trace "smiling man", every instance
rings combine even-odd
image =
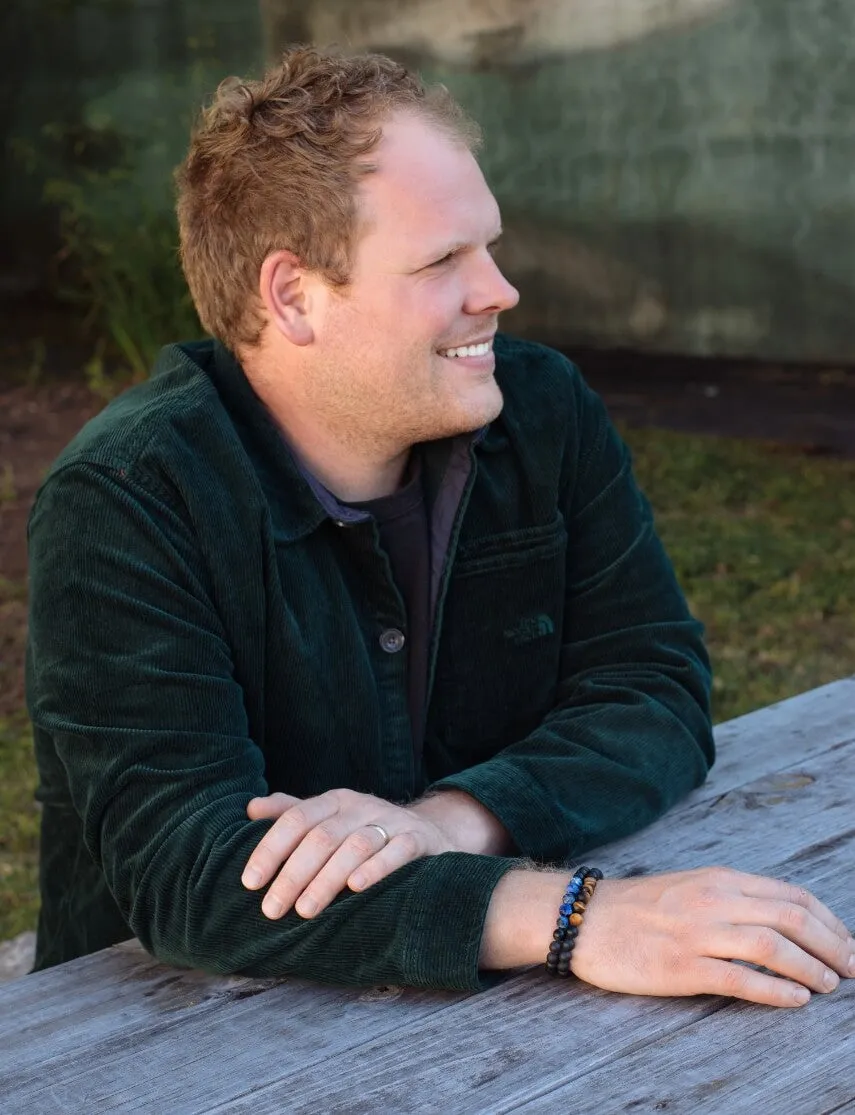
[[[324,981],[476,989],[494,972],[540,961],[613,990],[658,994],[724,993],[790,1006],[848,973],[852,941],[843,924],[806,891],[719,868],[632,880],[571,879],[566,865],[586,849],[641,828],[704,779],[713,757],[707,657],[621,443],[599,400],[560,353],[497,333],[498,316],[518,300],[494,259],[501,214],[476,162],[477,130],[448,95],[379,55],[346,58],[297,47],[260,82],[224,84],[201,120],[177,179],[184,272],[211,341],[166,347],[150,379],[109,405],[66,449],[41,488],[31,519],[31,637],[27,680],[44,804],[37,967],[49,966],[134,935],[164,962],[266,977],[293,973]],[[735,958],[764,964],[775,975],[732,963]]]

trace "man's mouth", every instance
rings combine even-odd
[[[470,357],[479,357],[488,355],[492,349],[492,340],[478,343],[446,349],[442,349],[438,350],[439,355],[451,359]]]

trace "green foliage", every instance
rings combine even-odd
[[[82,172],[78,181],[51,179],[45,189],[46,200],[58,206],[63,246],[59,294],[83,307],[85,325],[99,341],[88,374],[94,388],[106,395],[107,365],[118,357],[122,366],[136,378],[145,378],[160,347],[173,340],[197,337],[202,333],[179,263],[175,219],[163,196],[139,200],[136,214],[127,213],[127,198],[132,197],[133,168],[126,162],[104,171],[90,169]]]
[[[32,755],[31,733],[25,715],[0,722],[0,815],[4,819],[0,834],[0,941],[35,927],[38,908],[37,879],[39,812],[33,797],[36,780],[35,765]]]
[[[5,504],[10,504],[16,502],[18,498],[18,492],[15,477],[14,466],[7,461],[0,470],[0,509]]]

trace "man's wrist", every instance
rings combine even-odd
[[[433,792],[406,808],[433,824],[444,833],[453,849],[473,854],[496,855],[513,855],[515,851],[513,840],[498,818],[488,809],[465,791],[451,788]]]
[[[552,870],[521,869],[508,871],[499,881],[493,893],[484,924],[479,961],[480,969],[499,970],[527,966],[545,961],[555,926],[557,914],[568,878],[568,873]]]

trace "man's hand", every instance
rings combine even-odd
[[[855,977],[855,942],[844,924],[807,890],[776,880],[723,868],[708,868],[671,874],[600,882],[586,912],[571,963],[572,971],[584,980],[605,989],[635,994],[678,996],[702,994],[726,995],[773,1006],[799,1006],[810,999],[809,990],[828,993],[837,987],[840,977]],[[762,966],[768,973],[733,961]]]
[[[344,888],[362,891],[416,858],[458,850],[449,835],[433,820],[379,798],[346,789],[336,789],[309,799],[300,799],[281,793],[253,799],[246,810],[251,820],[276,819],[274,824],[250,856],[242,877],[243,886],[255,890],[265,885],[279,872],[262,902],[262,911],[270,918],[279,918],[293,907],[302,917],[311,917],[323,910]],[[371,825],[380,825],[390,839],[385,843],[382,833]]]
[[[600,881],[584,915],[570,965],[574,975],[596,986],[621,993],[662,996],[725,995],[774,1006],[798,1006],[809,1000],[811,990],[826,992],[836,988],[839,976],[855,977],[855,942],[843,923],[808,891],[776,880],[717,867],[663,875]],[[511,870],[498,882],[488,911],[480,958],[480,967],[500,970],[544,961],[551,940],[557,909],[568,877],[566,873]],[[763,972],[735,961],[764,967]]]

